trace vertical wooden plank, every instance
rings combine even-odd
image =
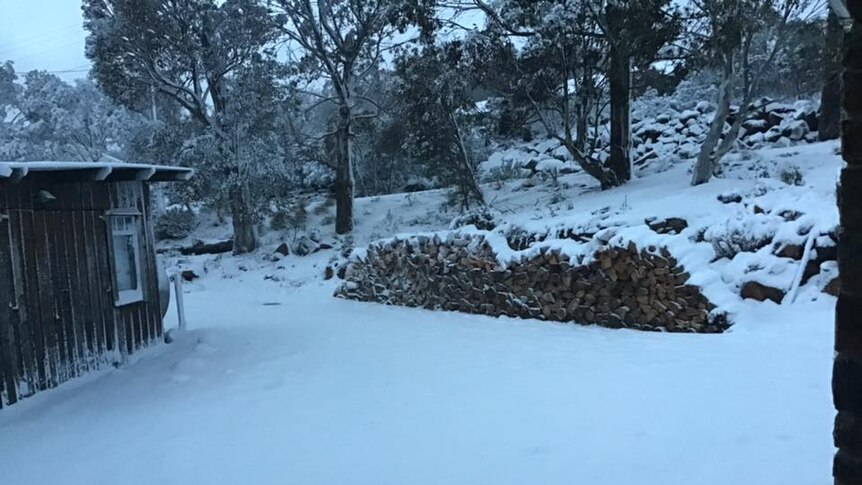
[[[8,217],[8,209],[6,184],[0,183],[0,409],[15,398],[9,395],[15,394],[14,383],[10,391],[8,381],[15,373],[15,359],[11,352],[13,343],[11,337],[13,325],[11,315],[13,306],[14,292],[12,288],[11,259],[11,253],[6,257],[9,250],[8,239],[9,226]],[[4,263],[8,270],[4,270]]]
[[[17,310],[18,319],[13,331],[19,357],[18,398],[29,396],[36,391],[39,373],[38,368],[38,360],[33,343],[33,336],[32,310],[26,292],[25,276],[26,271],[23,230],[25,226],[23,212],[19,210],[11,210],[9,214],[9,226],[10,232],[9,245],[12,261],[13,287],[17,304]]]
[[[142,303],[134,303],[136,304],[128,305],[125,309],[125,319],[128,323],[128,328],[130,328],[132,333],[131,343],[132,347],[130,353],[139,350],[143,345],[143,339],[142,324],[140,314]]]
[[[148,338],[148,343],[154,343],[161,335],[159,321],[161,317],[160,312],[160,295],[158,289],[158,275],[159,269],[152,227],[152,206],[150,186],[141,182],[140,186],[141,192],[140,202],[143,215],[142,222],[142,238],[143,252],[146,258],[145,271],[146,289],[145,296],[146,304],[144,309]]]
[[[150,324],[149,313],[153,303],[153,295],[150,284],[154,271],[153,255],[149,246],[146,231],[146,224],[148,213],[143,182],[131,182],[133,201],[142,215],[139,220],[138,227],[141,264],[141,281],[143,296],[143,301],[138,310],[138,318],[142,333],[141,346],[149,345],[153,339],[152,328]]]
[[[65,272],[63,282],[68,290],[68,299],[66,303],[71,325],[71,336],[72,348],[76,365],[76,375],[80,375],[89,370],[87,359],[87,337],[85,329],[84,316],[81,309],[85,307],[86,296],[85,289],[88,284],[81,276],[81,268],[86,266],[83,261],[78,255],[76,237],[76,224],[74,212],[70,209],[64,211],[61,216],[62,229],[59,243],[63,248],[60,257],[64,262]]]
[[[78,290],[76,301],[82,329],[85,358],[88,368],[95,368],[101,351],[97,328],[99,324],[99,314],[95,306],[96,297],[95,293],[99,291],[95,280],[96,276],[92,269],[88,253],[86,235],[86,213],[82,210],[71,212],[72,224],[72,234],[76,261],[74,277],[77,283],[75,290]]]
[[[33,238],[36,267],[34,282],[38,288],[38,303],[40,308],[42,335],[45,352],[46,379],[45,386],[54,387],[65,378],[61,364],[62,359],[59,342],[59,313],[54,291],[54,283],[52,275],[50,241],[47,211],[33,211]]]
[[[96,359],[101,363],[106,357],[106,351],[111,351],[115,349],[114,336],[112,326],[112,319],[106,316],[106,302],[105,287],[100,266],[101,253],[98,244],[100,226],[96,223],[100,220],[94,211],[84,211],[83,216],[83,238],[86,255],[87,271],[91,281],[91,287],[90,304],[94,319],[96,350]]]
[[[34,223],[34,213],[30,210],[20,210],[21,234],[21,260],[23,264],[23,270],[21,275],[23,283],[23,294],[28,310],[27,320],[24,326],[32,348],[36,365],[35,388],[30,391],[34,392],[47,388],[50,370],[47,358],[40,298],[37,263],[38,255],[35,250],[36,242]]]
[[[89,316],[92,321],[93,363],[97,366],[104,362],[106,351],[114,348],[113,343],[106,336],[106,328],[108,321],[105,317],[103,302],[104,294],[104,289],[101,281],[95,245],[96,227],[96,215],[92,209],[81,211],[81,229],[79,237],[84,253],[84,261],[86,265],[86,272],[89,283],[89,306],[88,310]],[[89,208],[93,207],[93,201],[92,184],[81,184],[82,206]]]
[[[11,235],[9,215],[5,209],[0,209],[0,387],[0,408],[6,403],[11,404],[17,401],[18,397],[17,381],[20,374],[17,344],[14,333],[18,317],[16,310],[17,304],[14,292],[14,276],[12,270],[12,258],[10,241]],[[4,200],[2,205],[6,205]]]
[[[49,219],[49,232],[52,261],[52,274],[55,297],[59,318],[59,336],[60,351],[65,371],[65,378],[68,379],[79,375],[79,363],[76,340],[72,291],[73,284],[68,278],[70,262],[67,257],[67,245],[65,241],[65,235],[70,230],[66,224],[64,211],[52,211],[47,214]]]

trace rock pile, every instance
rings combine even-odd
[[[352,261],[347,268],[344,281],[335,296],[363,301],[498,316],[506,316],[600,325],[608,327],[687,332],[719,333],[728,327],[726,318],[712,311],[715,307],[703,296],[698,287],[686,283],[690,277],[666,249],[639,250],[633,243],[625,248],[603,246],[586,261],[575,261],[558,251],[547,250],[506,265],[500,263],[494,250],[482,235],[455,233],[446,238],[420,236],[371,245],[363,256]]]
[[[714,109],[709,103],[701,103],[694,109],[680,111],[670,110],[657,116],[637,120],[632,124],[634,159],[636,165],[641,165],[666,153],[674,153],[683,158],[693,158],[697,156],[701,145],[706,138],[712,118]],[[811,103],[801,103],[797,106],[774,102],[766,97],[754,104],[759,107],[749,114],[743,123],[739,138],[742,143],[750,148],[759,148],[773,144],[788,146],[796,143],[817,141],[818,120],[816,110]],[[738,115],[732,111],[730,121]]]

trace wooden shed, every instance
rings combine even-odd
[[[187,168],[121,163],[34,162],[0,162],[0,408],[75,377],[107,365],[120,365],[129,354],[160,339],[163,331],[149,186],[153,182],[186,181],[193,175]]]

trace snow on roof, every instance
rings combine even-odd
[[[179,181],[187,181],[193,176],[194,170],[183,167],[119,162],[81,162],[59,161],[35,161],[31,162],[0,162],[0,180],[7,179],[18,181],[31,174],[38,173],[51,173],[65,177],[69,176],[69,180],[106,181],[135,180],[156,182]]]

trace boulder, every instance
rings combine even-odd
[[[701,147],[694,143],[688,142],[679,146],[677,150],[677,154],[680,158],[687,159],[693,158],[697,157],[700,151]]]
[[[772,126],[768,131],[763,134],[764,140],[769,143],[774,143],[781,139],[783,135],[781,129],[776,126]]]
[[[679,120],[683,123],[685,123],[700,116],[700,112],[693,110],[686,110],[679,114]]]
[[[769,127],[777,127],[781,125],[783,120],[785,119],[785,115],[775,111],[770,111],[767,116],[768,116],[768,121]]]
[[[293,245],[293,253],[299,256],[306,256],[313,253],[317,251],[319,247],[319,243],[315,241],[311,238],[307,236],[303,236]]]
[[[766,133],[769,129],[769,125],[767,121],[760,119],[749,119],[744,121],[742,125],[744,136],[750,136],[757,133]]]
[[[678,113],[674,112],[672,113],[668,112],[660,114],[656,117],[656,121],[659,123],[668,123],[678,115]]]
[[[812,108],[810,109],[800,110],[795,117],[796,120],[805,122],[808,127],[810,131],[814,132],[819,130],[819,120],[817,111]]]
[[[199,278],[199,275],[196,274],[195,271],[191,270],[183,270],[180,274],[181,278],[186,281],[189,282]]]
[[[678,217],[671,217],[664,219],[654,219],[645,221],[650,228],[650,229],[659,234],[678,234],[688,227],[688,224],[686,220]]]
[[[660,138],[665,128],[652,124],[646,124],[636,132],[637,136],[646,141],[656,142]]]
[[[788,138],[793,141],[798,141],[803,139],[805,135],[809,132],[809,127],[805,121],[797,120],[798,121],[793,121],[783,127],[782,131],[782,135]]]
[[[700,113],[704,114],[709,113],[715,110],[715,108],[712,104],[707,101],[699,101],[696,106],[696,110]]]
[[[786,258],[790,258],[796,260],[801,260],[803,256],[804,252],[804,246],[800,244],[786,244],[779,249],[775,254],[776,256]]]
[[[742,203],[743,198],[740,194],[736,193],[729,193],[725,194],[720,194],[717,198],[720,202],[724,204],[737,203]]]
[[[780,304],[785,295],[785,291],[772,287],[763,284],[755,281],[749,281],[742,286],[740,296],[745,299],[753,299],[762,302],[768,300]]]
[[[282,243],[275,249],[275,253],[281,254],[282,256],[286,256],[290,255],[290,251],[289,247],[287,243]]]

